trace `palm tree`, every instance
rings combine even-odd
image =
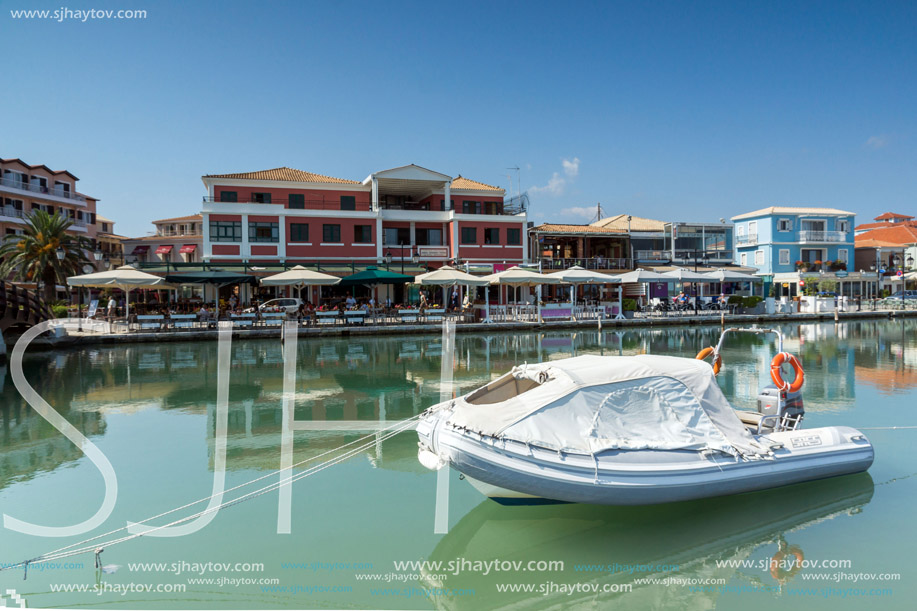
[[[88,239],[68,234],[67,229],[73,224],[69,218],[59,213],[51,215],[42,210],[34,210],[24,218],[26,224],[23,235],[7,235],[0,246],[0,277],[22,282],[43,282],[43,300],[50,305],[55,300],[56,284],[66,284],[66,277],[82,273],[82,267],[90,261],[86,254],[91,248],[91,243]],[[63,258],[58,258],[58,249],[63,251]]]

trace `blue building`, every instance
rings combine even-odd
[[[765,284],[775,281],[785,286],[794,285],[808,273],[828,274],[845,278],[848,266],[852,266],[854,259],[854,213],[830,208],[788,207],[774,206],[733,217],[735,236],[735,264],[757,268],[757,274],[764,277]]]

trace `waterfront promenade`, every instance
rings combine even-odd
[[[791,323],[808,321],[843,322],[872,319],[903,318],[917,318],[917,310],[866,310],[850,312],[824,313],[766,314],[726,314],[722,316],[692,316],[631,318],[633,319],[572,320],[541,322],[523,322],[463,323],[454,325],[457,333],[481,333],[563,329],[567,328],[596,329],[600,324],[603,329],[623,329],[682,326],[747,325],[766,323]],[[218,336],[217,329],[194,329],[174,331],[140,331],[105,333],[76,330],[76,321],[71,321],[64,336],[54,337],[47,334],[34,340],[32,347],[49,349],[130,343],[150,343],[216,341]],[[353,337],[431,334],[441,334],[442,326],[438,324],[409,324],[302,327],[298,327],[298,336],[304,338]],[[281,331],[279,327],[261,328],[233,328],[233,337],[240,339],[280,338]],[[6,341],[12,344],[16,338],[10,337]]]

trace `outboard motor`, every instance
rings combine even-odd
[[[768,427],[778,431],[783,430],[793,430],[797,428],[803,419],[805,411],[801,391],[793,392],[778,389],[774,384],[763,387],[760,391],[757,400],[757,411],[767,418]]]

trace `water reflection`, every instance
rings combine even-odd
[[[415,415],[438,400],[442,348],[439,336],[424,336],[301,340],[298,351],[295,419],[316,422],[314,430],[296,432],[295,463],[356,439],[385,424]],[[206,443],[213,447],[217,342],[118,346],[28,355],[25,365],[27,377],[59,411],[87,437],[105,435],[107,415],[149,410],[173,411],[207,417]],[[807,372],[805,399],[810,414],[850,411],[856,400],[857,379],[892,395],[917,384],[917,320],[884,320],[840,324],[782,324],[786,350],[799,354]],[[661,328],[628,330],[613,329],[499,334],[460,334],[456,340],[456,383],[461,393],[485,383],[518,364],[585,354],[663,354],[693,356],[701,348],[715,343],[720,333],[717,327]],[[278,340],[235,341],[232,349],[228,457],[228,469],[278,469],[282,387],[282,351]],[[23,403],[7,375],[0,394],[0,488],[79,459],[83,455]],[[752,409],[760,386],[768,383],[769,363],[776,349],[771,337],[733,334],[726,344],[719,384],[735,405]],[[413,459],[413,444],[407,435],[366,453],[375,467],[422,471]],[[365,429],[353,428],[353,421],[368,423]]]
[[[873,497],[874,485],[870,476],[865,473],[762,492],[693,502],[637,508],[614,508],[578,505],[555,505],[506,508],[486,500],[464,516],[433,550],[429,560],[446,563],[463,558],[484,561],[502,561],[563,560],[563,571],[494,573],[487,575],[468,570],[448,577],[448,588],[467,588],[494,593],[487,603],[492,607],[535,608],[594,606],[641,609],[684,608],[715,608],[717,599],[727,592],[725,585],[704,591],[640,583],[645,578],[692,580],[722,579],[734,588],[748,585],[777,592],[796,575],[778,564],[775,578],[758,563],[769,563],[780,549],[803,552],[795,542],[806,528],[830,520],[842,520],[863,510]],[[433,599],[438,609],[477,609],[474,597],[440,596]],[[535,584],[535,592],[496,592],[496,583]],[[552,584],[587,584],[598,592],[551,592]],[[756,568],[741,568],[728,564],[751,560]],[[429,586],[441,586],[436,575],[427,575]]]

